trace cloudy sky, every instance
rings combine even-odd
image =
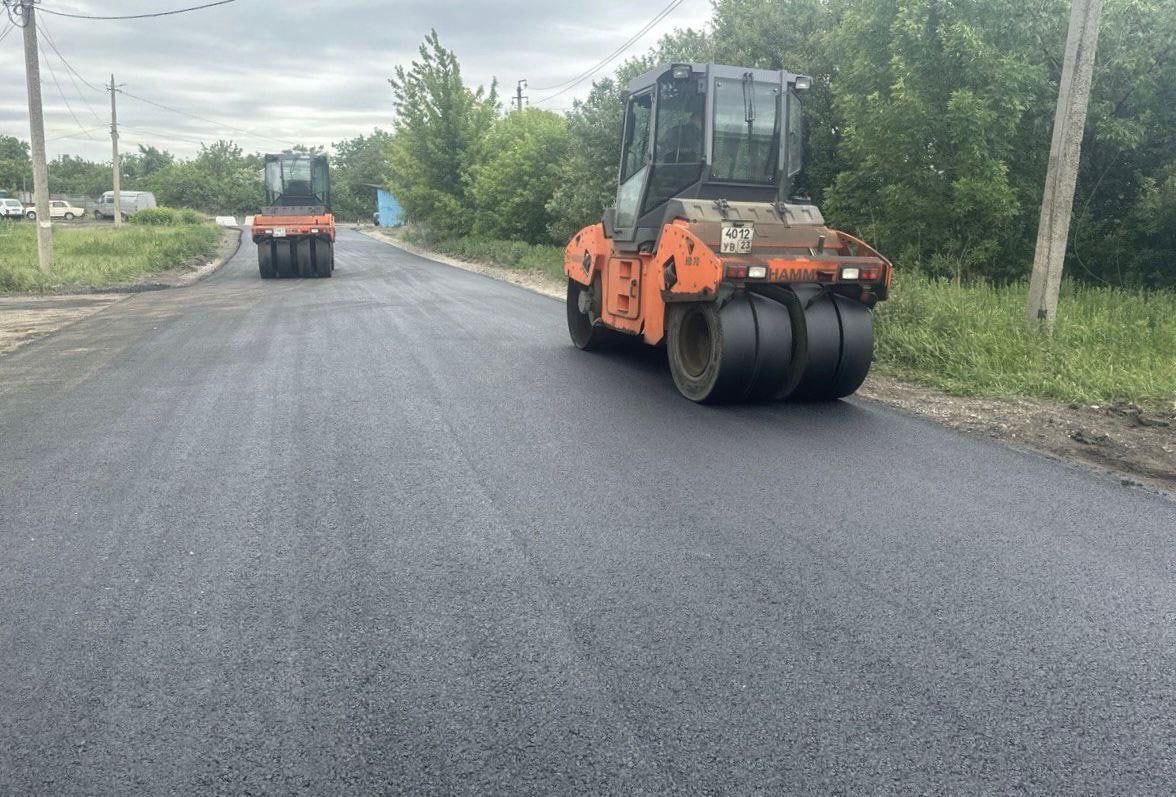
[[[112,71],[128,93],[215,121],[219,124],[173,113],[128,97],[120,97],[119,116],[125,150],[142,142],[189,156],[202,142],[231,137],[248,150],[280,150],[285,142],[325,144],[390,125],[391,109],[387,79],[395,65],[409,62],[431,26],[460,59],[467,82],[477,84],[497,78],[502,92],[513,94],[516,79],[526,78],[534,88],[558,84],[588,69],[627,40],[668,5],[669,0],[500,0],[482,3],[452,0],[237,0],[231,4],[177,16],[129,21],[80,20],[38,13],[38,23],[80,77],[73,76],[50,47],[42,44],[41,65],[49,155],[78,154],[91,159],[109,159],[109,99],[101,89]],[[0,12],[0,133],[29,138],[20,30],[3,35],[9,24]],[[84,14],[131,14],[183,8],[205,0],[42,0],[42,10]],[[710,0],[686,0],[624,53],[638,54],[675,27],[703,27],[710,16]],[[566,108],[591,85],[589,81],[540,107]],[[551,93],[530,90],[533,102]]]

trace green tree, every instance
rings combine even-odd
[[[478,236],[502,239],[519,239],[533,243],[550,242],[548,226],[551,220],[546,207],[561,179],[561,168],[567,157],[572,142],[565,121],[559,114],[532,108],[510,113],[496,121],[482,143],[482,156],[470,171],[468,179],[474,211],[473,233]]]
[[[368,221],[375,207],[375,192],[370,185],[382,185],[388,173],[388,156],[392,135],[378,128],[368,135],[362,135],[333,144],[332,175],[333,210],[337,218],[349,221]]]
[[[75,196],[96,197],[110,188],[112,181],[112,169],[109,163],[104,164],[88,161],[78,156],[62,155],[48,163],[48,180],[51,193]]]
[[[29,144],[15,137],[0,134],[0,188],[14,195],[20,191],[26,186],[31,186],[32,176],[31,162],[29,154]]]
[[[1003,277],[1019,276],[1025,263],[1018,250],[1033,215],[1027,186],[1041,183],[1041,147],[1048,147],[1048,128],[1042,124],[1053,112],[1042,38],[1048,38],[1063,20],[1054,0],[990,0],[982,4],[948,2],[944,0],[849,0],[830,41],[839,58],[833,89],[842,134],[838,156],[840,169],[827,193],[826,213],[837,223],[863,233],[900,261],[925,264],[930,270],[959,278],[979,274]]]
[[[121,158],[121,174],[123,178],[122,185],[131,190],[139,189],[141,183],[152,175],[173,165],[177,159],[171,153],[152,146],[146,146],[139,144],[137,153],[129,153]]]
[[[265,202],[261,175],[262,157],[256,154],[245,154],[239,146],[230,141],[219,141],[210,145],[202,145],[199,153],[192,160],[175,162],[154,172],[143,179],[143,185],[154,192],[159,203],[167,206],[193,208],[207,213],[243,215],[256,212]]]
[[[598,222],[604,209],[612,204],[615,199],[620,148],[620,132],[622,107],[618,82],[610,77],[595,82],[586,100],[576,101],[567,116],[568,133],[574,143],[561,167],[557,186],[545,209],[550,217],[548,234],[558,242],[566,242],[584,226]]]
[[[481,87],[473,91],[465,85],[456,55],[442,46],[435,31],[431,31],[419,49],[420,59],[412,62],[409,68],[398,67],[389,82],[392,87],[396,117],[389,149],[389,161],[386,181],[393,190],[409,221],[421,223],[436,233],[444,235],[464,234],[469,231],[471,223],[469,190],[465,176],[476,160],[481,140],[497,116],[498,104],[496,82],[486,91]]]

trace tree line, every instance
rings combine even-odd
[[[263,153],[248,153],[231,140],[201,145],[197,155],[184,160],[165,150],[142,145],[120,157],[121,189],[152,191],[160,205],[198,210],[210,214],[230,214],[242,216],[256,212],[265,202],[262,180]],[[332,163],[333,209],[342,220],[355,221],[369,219],[374,207],[374,190],[367,186],[382,179],[388,135],[379,130],[334,144]],[[65,154],[48,163],[50,192],[67,196],[96,198],[112,188],[112,163],[96,162]],[[13,195],[32,188],[32,169],[28,143],[15,137],[0,134],[0,187]],[[317,152],[321,149],[302,146],[295,151]]]
[[[562,244],[580,227],[596,222],[614,197],[620,146],[621,92],[629,78],[666,61],[712,61],[753,67],[784,68],[813,77],[813,87],[803,95],[806,160],[796,190],[819,204],[830,223],[873,242],[900,266],[955,280],[1013,281],[1029,274],[1071,0],[716,0],[708,31],[679,30],[592,84],[589,94],[564,114],[537,107],[505,113],[496,85],[475,88],[464,81],[458,57],[430,32],[413,61],[396,69],[390,81],[393,106],[392,127],[333,145],[332,176],[336,213],[344,220],[366,220],[375,206],[371,184],[390,186],[409,220],[438,238],[463,236]],[[1066,273],[1093,284],[1176,287],[1176,17],[1170,0],[1106,0],[1077,192]],[[213,212],[251,213],[261,203],[260,154],[246,154],[233,142],[217,141],[185,161],[149,146],[125,157],[123,186],[154,191],[161,203]],[[51,163],[51,191],[95,195],[109,189],[109,166],[64,156]],[[28,170],[27,146],[0,135],[0,188],[18,189]]]
[[[463,81],[458,58],[431,33],[412,63],[398,68],[391,80],[396,110],[386,174],[409,219],[438,236],[471,235],[563,244],[578,228],[596,221],[615,194],[621,118],[620,90],[631,77],[656,64],[668,61],[712,61],[753,67],[784,68],[813,77],[813,88],[804,95],[806,162],[797,190],[819,203],[830,223],[874,242],[901,266],[952,279],[1005,282],[1026,277],[1031,265],[1070,3],[1064,0],[716,0],[708,32],[679,30],[593,85],[590,94],[564,115],[536,108],[502,114],[496,86],[472,88]],[[1106,0],[1066,269],[1072,277],[1098,284],[1176,287],[1176,15],[1169,0]]]

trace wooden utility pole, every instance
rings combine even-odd
[[[116,100],[117,88],[113,74],[111,74],[109,89],[111,97],[111,129],[112,151],[113,180],[114,222],[115,227],[120,227],[122,223],[120,188],[120,158],[118,142],[119,136],[118,132]]]
[[[1026,314],[1031,325],[1043,322],[1049,329],[1055,320],[1074,199],[1081,144],[1086,117],[1101,18],[1102,0],[1073,0],[1058,97]]]
[[[528,82],[524,79],[522,79],[517,82],[516,89],[516,109],[520,111],[523,109],[523,101],[528,98],[523,95],[523,90],[526,86]]]
[[[49,272],[52,268],[52,223],[49,199],[48,178],[37,39],[34,0],[21,0],[18,11],[23,29],[27,92],[30,121],[30,139],[33,170],[34,198],[36,217],[38,260],[41,272]]]

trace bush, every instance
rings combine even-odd
[[[203,217],[196,211],[189,209],[178,209],[160,206],[142,210],[129,217],[130,223],[141,225],[158,226],[188,226],[205,223]]]

